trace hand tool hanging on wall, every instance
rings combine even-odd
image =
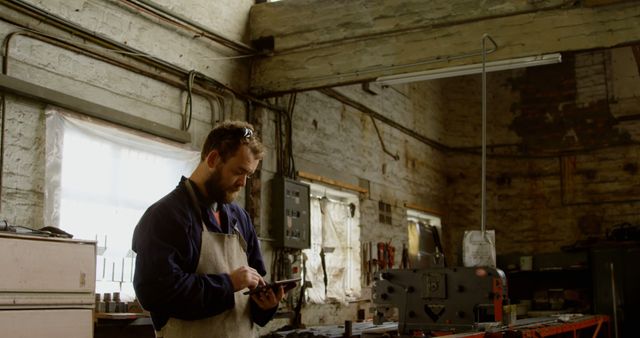
[[[368,285],[371,283],[372,271],[371,242],[366,242],[362,244],[363,250],[363,283],[364,285]]]
[[[327,292],[328,280],[326,268],[325,253],[325,248],[321,248],[320,254],[322,270],[323,272],[323,276],[324,288],[325,298],[326,300]]]
[[[297,302],[296,306],[294,308],[294,312],[291,318],[291,326],[294,328],[299,328],[303,327],[302,322],[301,314],[301,310],[304,300],[304,296],[307,286],[306,275],[307,277],[306,263],[307,259],[306,254],[303,253],[301,258],[302,260],[302,273],[303,279],[301,284],[300,293]]]
[[[387,267],[388,269],[392,269],[394,265],[395,255],[395,247],[390,243],[392,242],[387,242],[385,246],[386,250],[387,262]]]
[[[385,247],[385,243],[383,242],[378,242],[377,245],[377,256],[378,268],[382,270],[386,268],[386,261],[385,256],[386,252]]]
[[[369,257],[368,265],[369,273],[367,277],[368,281],[367,285],[369,285],[372,283],[373,277],[380,269],[378,261],[378,259],[373,257],[373,242],[368,242],[368,259]]]
[[[367,263],[368,260],[367,257],[366,243],[362,243],[361,246],[361,272],[362,270],[361,279],[361,283],[366,286],[368,270]]]
[[[403,243],[401,257],[401,262],[400,267],[401,269],[405,269],[409,268],[409,257],[408,248],[407,248],[405,243]]]
[[[438,228],[432,225],[429,225],[432,231],[432,234],[434,242],[436,249],[436,254],[437,256],[442,258],[442,266],[445,267],[447,266],[446,259],[441,241],[439,235]],[[440,264],[440,261],[436,263]]]

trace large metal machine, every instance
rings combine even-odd
[[[374,323],[382,323],[392,308],[397,308],[398,316],[398,331],[401,337],[413,336],[422,332],[439,331],[461,332],[480,329],[480,323],[501,322],[503,305],[507,303],[507,287],[505,274],[501,270],[488,267],[437,267],[424,269],[394,269],[378,272],[374,278],[372,297],[375,308]]]

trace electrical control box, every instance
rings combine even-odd
[[[304,183],[280,176],[276,176],[271,182],[272,188],[272,235],[275,240],[275,247],[298,249],[306,249],[310,248],[310,186]]]

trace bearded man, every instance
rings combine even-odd
[[[167,195],[149,207],[138,223],[133,235],[132,248],[137,254],[134,281],[136,294],[143,308],[149,311],[157,337],[171,338],[208,337],[255,337],[254,323],[263,326],[272,318],[284,293],[282,288],[246,295],[243,291],[265,285],[263,278],[266,272],[257,236],[247,212],[233,201],[256,169],[263,155],[264,149],[250,124],[240,121],[221,123],[210,132],[202,148],[201,161],[189,178],[182,177],[177,187]]]

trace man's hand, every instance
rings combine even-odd
[[[248,266],[243,266],[229,273],[229,275],[235,292],[246,288],[253,289],[257,286],[265,284],[264,280],[256,270]]]
[[[269,288],[265,291],[250,295],[251,297],[262,310],[267,310],[277,307],[284,294],[284,291],[282,285],[277,290],[277,294],[273,289]]]

